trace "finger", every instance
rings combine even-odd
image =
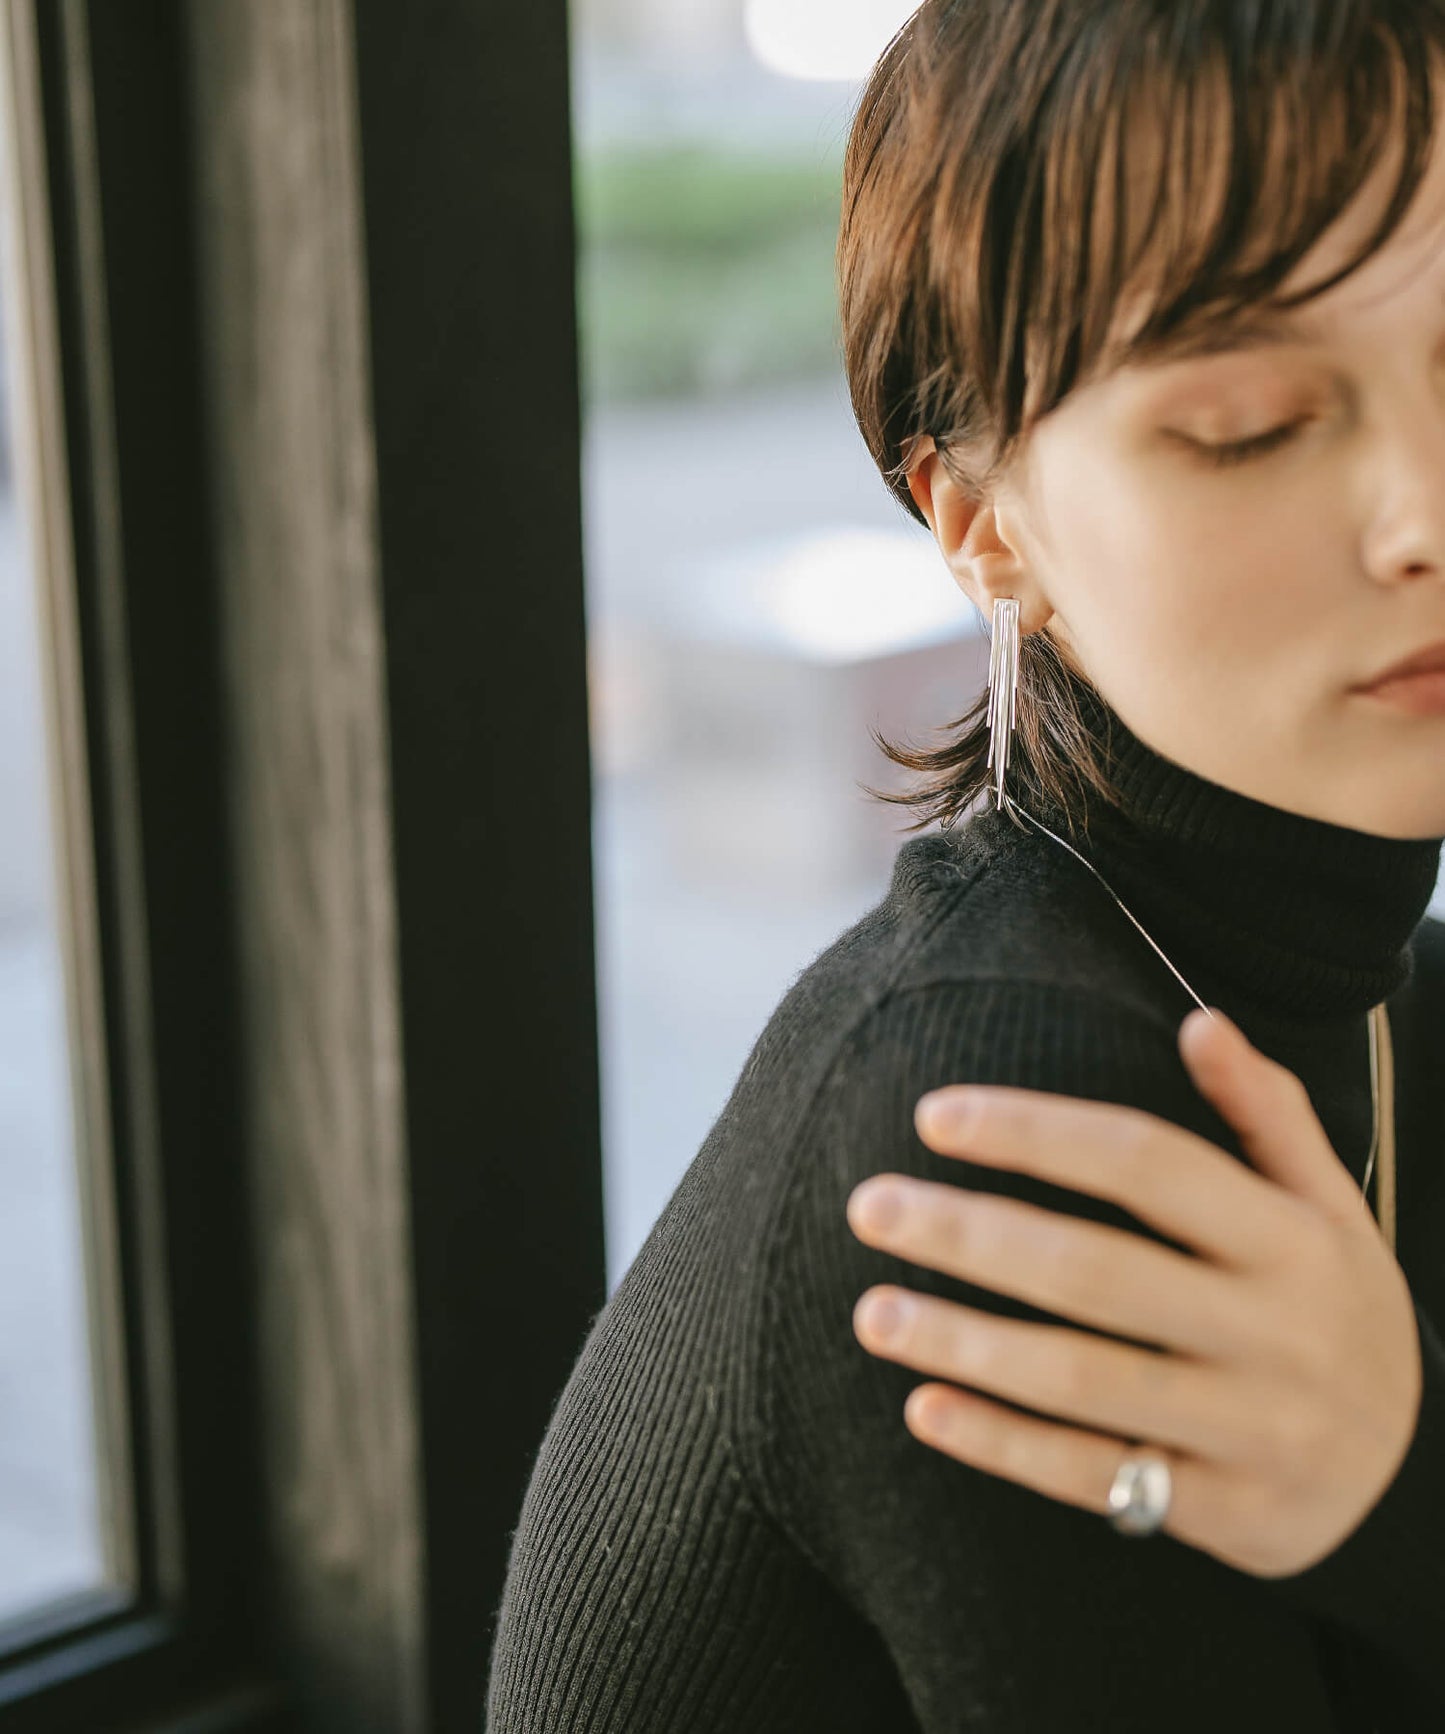
[[[954,1185],[882,1176],[855,1189],[847,1207],[850,1224],[865,1243],[960,1280],[1011,1295],[1067,1319],[1202,1358],[1235,1361],[1246,1359],[1259,1338],[1258,1301],[1239,1277],[1190,1254],[1157,1245],[1140,1235],[1006,1198],[962,1191]],[[898,1203],[883,1227],[871,1212],[877,1185],[897,1195]]]
[[[1013,1320],[931,1296],[884,1289],[889,1300],[909,1302],[907,1322],[882,1338],[869,1323],[871,1300],[880,1291],[869,1291],[856,1308],[855,1335],[868,1352],[958,1385],[974,1387],[1056,1418],[1151,1440],[1223,1463],[1248,1461],[1257,1448],[1258,1422],[1243,1413],[1244,1380],[1220,1368],[1100,1338],[1074,1329]]]
[[[915,1109],[915,1126],[924,1142],[939,1153],[1034,1175],[1055,1184],[1115,1202],[1168,1237],[1229,1268],[1254,1269],[1277,1263],[1282,1238],[1300,1230],[1301,1205],[1290,1193],[1262,1177],[1211,1142],[1160,1117],[1126,1106],[1005,1086],[970,1086],[929,1092]]]
[[[1108,1494],[1122,1461],[1141,1444],[1018,1413],[970,1391],[956,1391],[952,1385],[915,1385],[904,1407],[904,1424],[919,1442],[954,1459],[1064,1503],[1108,1517]],[[1232,1563],[1221,1544],[1239,1524],[1239,1480],[1231,1472],[1178,1451],[1163,1451],[1147,1440],[1142,1449],[1167,1461],[1172,1491],[1162,1524],[1155,1531]],[[1140,1540],[1140,1536],[1121,1535],[1121,1540]]]
[[[1181,1022],[1178,1047],[1197,1087],[1233,1128],[1256,1171],[1279,1186],[1335,1215],[1352,1219],[1360,1213],[1361,1199],[1357,1184],[1330,1143],[1303,1082],[1296,1074],[1254,1046],[1236,1024],[1215,1008],[1214,1018],[1197,1009]]]
[[[1109,1513],[1108,1491],[1129,1446],[1125,1441],[1016,1413],[983,1397],[942,1386],[921,1385],[909,1396],[904,1411],[907,1427],[922,1443],[982,1470],[1003,1477],[1055,1499],[1101,1515]],[[1160,1531],[1170,1531],[1168,1515]],[[1178,1499],[1178,1481],[1175,1477],[1174,1501]]]
[[[1134,1446],[1130,1441],[1023,1415],[987,1399],[942,1385],[917,1386],[904,1405],[905,1424],[920,1442],[961,1462],[1035,1490],[1045,1496],[1100,1515],[1109,1515],[1109,1491],[1120,1466]],[[1169,1509],[1156,1534],[1168,1534],[1195,1545],[1208,1528],[1214,1504],[1213,1471],[1186,1456],[1151,1446],[1147,1449],[1169,1462],[1173,1489]]]

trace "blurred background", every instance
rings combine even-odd
[[[904,786],[867,732],[919,739],[965,708],[988,671],[979,615],[950,578],[933,541],[888,494],[852,421],[840,359],[833,263],[844,140],[862,76],[911,7],[816,0],[573,0],[573,75],[584,427],[584,489],[595,810],[594,838],[609,1284],[614,1287],[724,1102],[758,1031],[794,975],[883,893],[907,812],[868,798],[857,785]]]

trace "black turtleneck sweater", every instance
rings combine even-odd
[[[1355,1531],[1313,1568],[1287,1579],[1255,1579],[1168,1535],[1119,1536],[1102,1517],[945,1456],[908,1433],[902,1407],[923,1375],[867,1352],[852,1332],[852,1309],[865,1288],[890,1281],[1017,1318],[1085,1326],[864,1246],[846,1223],[847,1196],[864,1177],[886,1170],[1008,1195],[1163,1240],[1122,1209],[1079,1192],[931,1152],[912,1127],[917,1097],[949,1082],[1000,1083],[1129,1104],[1190,1128],[1245,1160],[1234,1133],[1193,1087],[1175,1044],[1193,1000],[1089,870],[1057,842],[988,808],[900,846],[886,897],[800,972],[765,1026],[711,1131],[584,1342],[542,1439],[521,1510],[493,1643],[488,1728],[498,1734],[1195,1734],[1389,1734],[1445,1728],[1445,923],[1424,917],[1439,867],[1440,841],[1393,840],[1288,813],[1212,783],[1154,752],[1085,691],[1085,719],[1111,749],[1122,812],[1090,796],[1088,836],[1071,835],[1193,987],[1304,1081],[1339,1159],[1360,1182],[1372,1131],[1366,1011],[1388,999],[1396,1061],[1398,1255],[1415,1297],[1425,1383],[1412,1444],[1392,1483]]]

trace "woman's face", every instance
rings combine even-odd
[[[1445,837],[1445,714],[1416,715],[1351,689],[1445,635],[1445,152],[1437,148],[1428,178],[1393,238],[1351,277],[1288,317],[1297,335],[1121,370],[1079,388],[1036,428],[1014,480],[983,507],[966,500],[931,456],[912,483],[958,580],[991,620],[994,596],[1018,596],[1023,632],[1045,627],[1139,737],[1164,755],[1214,781],[1287,810],[1390,837]],[[1306,286],[1345,260],[1377,220],[1390,184],[1381,172],[1284,287]],[[1207,448],[1284,430],[1270,448],[1217,468]]]

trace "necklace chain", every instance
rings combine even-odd
[[[1214,1014],[1104,878],[1092,864],[1066,841],[1021,808],[1001,788],[997,790],[1000,805],[1006,804],[1010,812],[1027,820],[1064,847],[1094,875],[1198,1005],[1210,1016]],[[1367,1021],[1373,1116],[1373,1132],[1362,1185],[1362,1195],[1367,1197],[1375,1160],[1381,1141],[1378,1034],[1377,1019],[1372,1014]],[[1393,1223],[1388,1236],[1393,1243]],[[1376,1009],[1383,1014],[1383,1005]]]

